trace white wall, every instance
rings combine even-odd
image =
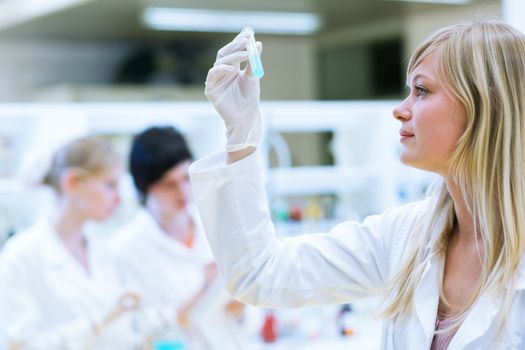
[[[501,2],[498,0],[484,0],[475,2],[471,5],[461,5],[445,7],[438,10],[430,11],[416,11],[408,12],[404,21],[405,51],[405,56],[409,57],[410,53],[428,36],[439,28],[461,22],[490,19],[501,19]],[[524,0],[515,0],[519,2]]]
[[[27,41],[25,42],[0,42],[0,101],[22,101],[29,100],[36,90],[57,84],[80,85],[88,85],[110,83],[115,73],[115,69],[124,57],[135,44],[110,42]],[[316,77],[315,46],[313,40],[308,38],[281,37],[260,37],[264,44],[263,62],[266,74],[262,82],[262,99],[316,99]],[[213,63],[210,58],[210,68]],[[204,96],[199,92],[199,98]]]
[[[361,24],[357,26],[353,25],[326,33],[321,35],[317,38],[318,48],[325,49],[347,47],[373,41],[400,37],[403,33],[404,23],[403,18],[399,17],[399,18],[378,21],[365,24]]]
[[[316,42],[312,38],[302,37],[266,37],[263,36],[256,38],[263,43],[263,49],[262,60],[265,71],[265,75],[261,82],[261,98],[265,100],[293,100],[316,99],[318,94],[317,89],[317,80]]]
[[[46,41],[26,41],[22,42],[0,42],[0,84],[0,101],[27,100],[35,88],[61,82],[62,78],[74,83],[81,83],[107,82],[112,79],[114,70],[122,57],[129,49],[130,45],[125,44],[90,42]]]
[[[502,0],[502,11],[503,19],[508,23],[514,26],[519,29],[525,34],[525,1],[521,0]]]

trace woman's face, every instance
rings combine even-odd
[[[403,164],[424,170],[446,175],[448,171],[448,162],[452,153],[456,148],[459,139],[465,131],[467,120],[466,109],[445,87],[438,78],[438,56],[435,52],[425,57],[409,76],[410,95],[393,111],[395,118],[401,122],[400,137],[401,147],[400,159]]]
[[[174,215],[186,209],[191,200],[191,184],[188,171],[191,162],[188,160],[179,163],[175,165],[166,172],[162,178],[150,186],[147,196],[147,206],[154,206],[156,210],[161,212],[165,215]]]
[[[73,199],[77,207],[84,215],[88,219],[99,221],[103,221],[109,218],[117,209],[121,201],[119,190],[119,181],[122,174],[122,170],[120,166],[119,165],[95,175],[90,175],[78,179],[75,187]]]

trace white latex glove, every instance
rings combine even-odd
[[[263,128],[259,104],[260,100],[260,87],[259,80],[253,76],[248,63],[242,71],[240,67],[241,63],[248,61],[248,54],[246,50],[249,36],[246,32],[241,32],[234,40],[219,50],[214,67],[209,70],[206,81],[205,94],[224,121],[227,129],[227,141],[226,148],[229,153],[250,147],[258,147],[262,137]],[[258,53],[262,53],[262,44],[257,42]]]

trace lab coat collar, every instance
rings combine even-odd
[[[452,340],[449,346],[449,349],[463,349],[470,343],[487,333],[488,329],[493,323],[499,307],[499,301],[497,297],[491,294],[486,294],[480,298],[480,299],[473,307],[459,328]]]
[[[160,249],[169,253],[184,256],[191,259],[194,249],[199,242],[200,238],[198,224],[192,212],[190,210],[190,214],[194,220],[196,227],[196,234],[193,247],[189,248],[176,240],[169,237],[159,225],[155,219],[146,209],[142,209],[138,214],[137,219],[144,228],[145,236],[153,241]]]
[[[35,235],[35,242],[38,248],[41,265],[38,269],[46,284],[53,286],[63,286],[63,298],[62,303],[78,314],[94,312],[100,307],[108,306],[118,292],[120,287],[119,277],[110,261],[110,256],[102,249],[101,242],[97,242],[96,238],[89,239],[89,235],[85,235],[88,242],[88,261],[90,270],[88,274],[69,252],[60,239],[49,220],[40,220],[32,229]]]
[[[415,310],[425,334],[426,342],[429,348],[434,335],[436,318],[437,316],[439,301],[439,288],[441,281],[440,276],[440,272],[443,268],[443,261],[435,251],[435,245],[441,233],[445,218],[442,215],[438,223],[430,234],[427,245],[426,243],[423,253],[426,257],[420,282],[415,292],[414,299]],[[427,221],[423,226],[427,226],[430,224],[431,214],[434,210],[430,208],[429,214],[422,219]]]
[[[442,263],[434,253],[428,260],[425,266],[420,284],[416,290],[415,295],[415,307],[417,315],[422,326],[426,337],[428,348],[434,335],[435,325],[439,301],[439,277],[440,268],[443,268]],[[449,349],[463,349],[470,343],[487,333],[487,331],[493,323],[498,311],[501,302],[497,296],[487,292],[473,307],[465,319],[450,343]],[[515,289],[520,290],[525,289],[525,254],[520,260],[520,264]]]
[[[449,347],[451,349],[462,349],[467,345],[481,336],[485,334],[494,321],[501,304],[500,298],[492,293],[485,293],[473,307],[460,327],[457,332],[457,336],[454,337]],[[522,256],[520,260],[515,288],[516,292],[525,288],[525,256]]]
[[[43,219],[36,224],[36,228],[38,231],[38,240],[40,244],[43,264],[45,264],[46,270],[61,270],[62,272],[66,272],[73,277],[86,281],[89,276],[81,266],[67,250],[59,238],[57,233],[52,226],[49,220]],[[97,260],[91,256],[91,243],[88,239],[88,259],[91,271],[95,268],[93,262]]]
[[[421,280],[415,292],[414,300],[415,310],[425,335],[426,342],[429,349],[434,333],[439,300],[439,269],[441,264],[435,255],[428,258],[424,268]]]
[[[38,238],[41,248],[43,262],[48,267],[54,269],[58,269],[71,264],[72,257],[68,255],[67,251],[60,240],[57,233],[54,229],[49,221],[45,219],[42,219],[35,225],[38,233]]]
[[[427,348],[429,348],[434,335],[436,318],[438,313],[439,297],[440,270],[444,265],[435,254],[426,263],[421,281],[415,293],[415,308],[417,315],[425,334]],[[489,295],[485,295],[475,304],[453,338],[448,349],[462,349],[468,344],[486,333],[488,329],[493,322],[498,310],[498,300],[495,296]]]

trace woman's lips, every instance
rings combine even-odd
[[[401,140],[408,139],[406,138],[412,137],[415,135],[405,130],[401,129],[400,128],[399,133],[401,137]]]

